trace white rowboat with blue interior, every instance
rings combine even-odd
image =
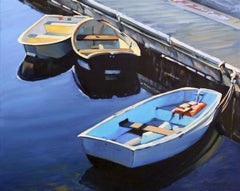
[[[182,152],[190,147],[202,137],[215,117],[222,95],[222,94],[216,91],[202,88],[194,88],[186,87],[156,95],[151,97],[127,108],[120,111],[89,129],[79,134],[83,148],[87,156],[96,159],[102,159],[113,162],[117,164],[132,168],[143,166],[164,160]]]

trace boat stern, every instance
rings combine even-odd
[[[120,165],[125,166],[131,168],[133,167],[134,153],[134,151],[115,142],[107,140],[96,139],[96,138],[84,136],[79,135],[82,145],[86,155],[89,156],[93,156],[94,158],[98,158],[102,160],[102,159],[116,163]]]

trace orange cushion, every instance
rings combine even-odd
[[[193,116],[203,109],[206,105],[207,104],[200,102],[202,103],[199,103],[191,101],[192,102],[185,103],[180,105],[171,111],[174,113],[177,113],[181,115]]]

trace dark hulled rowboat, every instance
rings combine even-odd
[[[140,86],[136,71],[136,66],[139,62],[140,50],[136,42],[126,34],[104,21],[99,21],[89,18],[89,19],[79,24],[72,36],[72,45],[75,52],[78,56],[77,62],[73,69],[74,78],[81,90],[89,96],[93,98],[103,98],[112,97],[113,95],[122,96],[132,95],[139,92]]]

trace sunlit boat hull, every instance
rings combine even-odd
[[[126,167],[133,168],[147,165],[164,160],[180,153],[192,146],[195,143],[204,135],[215,116],[221,97],[221,94],[215,91],[206,89],[187,88],[183,88],[152,97],[127,108],[117,113],[84,132],[79,135],[84,149],[87,155],[113,162]],[[201,102],[206,103],[206,106],[194,116],[184,116],[180,118],[180,114],[174,114],[172,117],[172,113],[169,109],[176,106],[181,103],[195,100],[196,95],[199,91],[203,96]],[[126,119],[143,124],[148,127],[152,125],[154,119],[154,124],[158,121],[165,123],[167,120],[170,126],[164,129],[162,134],[152,132],[145,132],[139,136],[139,135],[130,134],[131,128],[120,125]],[[148,133],[146,137],[144,133]]]

